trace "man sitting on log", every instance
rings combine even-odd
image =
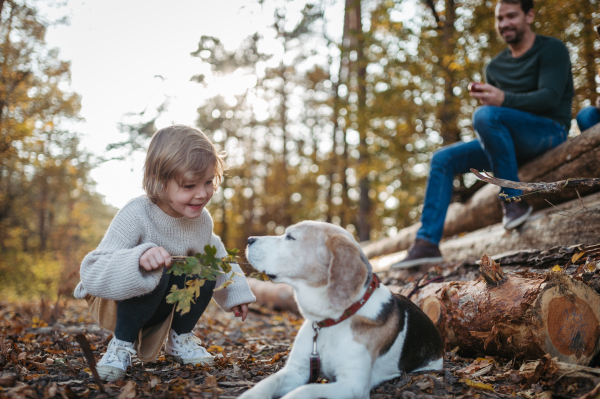
[[[468,172],[472,168],[494,172],[495,177],[518,182],[518,166],[565,141],[571,121],[571,106],[574,92],[569,53],[565,45],[558,39],[535,34],[531,28],[535,15],[533,0],[499,0],[495,10],[495,24],[497,32],[508,46],[493,59],[485,69],[486,83],[471,84],[471,96],[478,99],[481,105],[473,114],[473,125],[478,140],[460,142],[438,149],[432,157],[421,220],[422,224],[406,258],[392,266],[400,268],[443,261],[438,244],[442,237],[445,218],[451,200],[454,175]],[[520,190],[504,189],[502,202],[504,227],[508,230],[516,228],[526,221],[533,209],[524,201],[508,200],[523,194]]]

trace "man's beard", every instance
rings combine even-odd
[[[500,32],[501,38],[502,37],[506,44],[516,44],[520,42],[523,38],[524,34],[524,32],[517,29],[511,29],[505,29],[504,30]],[[510,37],[511,38],[507,38],[502,34],[507,31],[511,31],[514,32],[514,36]]]

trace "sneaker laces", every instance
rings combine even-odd
[[[180,335],[175,339],[176,343],[180,345],[182,349],[189,353],[193,353],[198,350],[199,350],[203,353],[209,354],[208,353],[205,348],[201,346],[202,342],[200,338],[196,337],[192,332]]]
[[[107,350],[106,355],[106,362],[119,361],[125,365],[129,365],[131,360],[131,356],[137,353],[132,347],[124,346],[119,346],[116,342],[112,342]]]

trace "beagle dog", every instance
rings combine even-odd
[[[279,371],[263,380],[242,395],[241,399],[294,398],[362,399],[369,397],[370,390],[381,383],[407,372],[442,369],[444,345],[440,334],[433,322],[414,304],[404,296],[393,294],[374,275],[368,260],[351,234],[342,228],[328,223],[306,221],[289,227],[282,236],[249,237],[247,249],[247,258],[256,270],[267,274],[274,283],[286,283],[292,286],[300,311],[306,319],[296,337],[286,365]],[[320,376],[329,379],[329,384],[306,384]]]

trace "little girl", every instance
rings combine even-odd
[[[157,356],[165,340],[165,352],[183,364],[213,364],[213,359],[192,331],[213,296],[223,310],[233,312],[244,320],[248,311],[248,304],[256,300],[244,277],[234,276],[234,284],[213,293],[213,289],[223,283],[229,276],[223,273],[216,281],[206,281],[188,313],[182,315],[164,300],[174,284],[183,289],[185,277],[166,273],[172,262],[172,255],[193,255],[204,250],[205,245],[217,246],[217,257],[225,257],[227,253],[220,239],[213,232],[213,221],[205,207],[221,180],[224,170],[224,162],[209,139],[197,129],[180,124],[158,130],[152,137],[145,163],[143,185],[147,195],[133,199],[118,212],[98,247],[83,259],[80,270],[81,280],[75,290],[75,298],[86,298],[92,314],[101,326],[114,332],[114,336],[97,368],[102,379],[111,380],[122,379],[131,363],[131,355],[137,354],[142,361],[151,361]],[[238,265],[232,264],[232,272],[242,272]]]

